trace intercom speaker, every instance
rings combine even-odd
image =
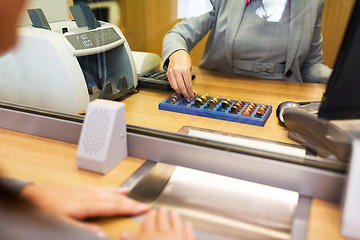
[[[126,131],[125,110],[125,105],[124,103],[101,99],[97,99],[88,104],[88,105],[78,145],[77,154],[77,161],[78,167],[84,169],[104,174],[108,172],[128,156]]]

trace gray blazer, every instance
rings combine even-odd
[[[164,68],[166,69],[169,56],[175,51],[182,49],[190,52],[193,47],[211,30],[202,59],[199,66],[205,68],[228,73],[233,73],[233,42],[242,19],[246,5],[246,0],[210,0],[213,6],[213,10],[201,16],[182,20],[182,21],[174,26],[165,36],[163,42],[163,50]],[[301,82],[326,83],[331,74],[331,69],[324,65],[322,59],[322,37],[321,32],[322,16],[322,12],[324,8],[324,0],[296,0],[291,2],[291,14],[288,45],[284,74],[284,80],[288,81]]]

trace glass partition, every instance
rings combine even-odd
[[[276,109],[279,104],[285,101],[307,102],[320,100],[327,85],[322,84],[287,82],[283,81],[258,79],[210,70],[198,67],[208,34],[191,52],[193,67],[192,72],[195,76],[192,81],[194,88],[201,97],[207,95],[212,99],[221,98],[217,103],[203,105],[211,110],[214,106],[221,112],[225,111],[221,103],[230,98],[232,104],[237,101],[243,101],[248,105],[255,103],[256,109],[250,120],[246,118],[233,118],[219,114],[210,115],[205,112],[178,111],[172,107],[168,99],[174,92],[169,85],[152,83],[148,84],[138,84],[136,88],[123,90],[128,93],[115,100],[126,103],[126,119],[128,126],[128,131],[151,135],[238,152],[242,152],[297,164],[343,172],[347,165],[336,160],[321,158],[315,154],[311,153],[297,143],[288,138],[288,130],[278,122],[276,115]],[[150,52],[161,56],[163,36],[180,20],[177,15],[177,0],[136,0],[102,1],[98,0],[88,1],[75,1],[75,4],[89,4],[94,8],[116,8],[120,18],[111,18],[112,24],[121,30],[113,35],[119,38],[125,38],[130,51]],[[333,66],[342,38],[343,33],[354,1],[344,1],[326,0],[324,9],[322,26],[324,61],[329,67]],[[81,122],[84,116],[84,112],[62,112],[50,107],[42,110],[30,107],[22,106],[20,111],[30,111],[34,113],[47,114],[52,117],[59,117]],[[105,71],[100,71],[101,67],[106,70],[105,62],[98,63],[102,59],[110,60],[103,54],[96,53],[91,56],[101,56],[96,62],[97,79],[104,80]],[[19,105],[30,105],[25,103],[20,104],[9,99],[2,103],[1,107],[19,110]],[[85,89],[89,101],[95,99],[92,95],[93,88],[84,81],[81,92]],[[105,9],[97,10],[97,18],[105,18],[110,21],[109,14]],[[122,86],[113,82],[116,80],[124,82],[124,75],[119,74],[118,79],[112,80],[113,91]],[[72,22],[64,34],[71,34],[71,29],[79,27]],[[65,31],[59,22],[50,25]],[[80,28],[77,33],[89,30],[86,28]],[[101,91],[104,84],[95,84]],[[181,108],[188,107],[187,103],[183,101]],[[55,81],[50,87],[56,89],[57,85]],[[66,44],[58,51],[66,51]],[[21,99],[21,94],[17,93],[16,99]],[[80,66],[85,63],[79,63],[77,71],[81,70]],[[44,74],[52,70],[44,68]],[[66,98],[67,92],[59,93]],[[258,112],[263,105],[264,113]],[[17,65],[17,71],[21,71],[22,67]],[[29,91],[37,86],[29,86]],[[25,62],[31,60],[30,55]],[[42,46],[40,41],[36,46]],[[66,62],[64,68],[69,67]],[[89,68],[87,74],[92,73]],[[73,74],[70,72],[64,77]],[[86,81],[92,76],[87,76]],[[130,76],[125,76],[128,81]]]

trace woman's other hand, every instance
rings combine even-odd
[[[191,225],[187,223],[184,224],[179,215],[175,212],[169,212],[166,208],[162,208],[159,210],[152,210],[148,212],[144,221],[140,235],[137,237],[132,236],[130,233],[125,232],[122,236],[122,240],[185,240],[191,240],[195,239],[194,231]]]

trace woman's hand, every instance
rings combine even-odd
[[[191,59],[187,51],[183,50],[178,50],[170,55],[169,59],[169,63],[167,71],[167,75],[171,86],[176,92],[184,96],[185,100],[189,102],[194,99],[194,93],[196,93],[193,88],[192,83],[192,74],[191,72],[192,68],[192,64]]]
[[[71,224],[96,233],[97,235],[102,236],[106,235],[104,231],[98,225],[89,223],[81,222],[80,220],[93,217],[104,216],[129,215],[134,215],[143,213],[149,210],[149,205],[131,199],[124,195],[124,194],[128,193],[128,189],[122,188],[79,187],[65,187],[39,186],[34,184],[30,184],[23,189],[22,196],[27,199],[46,213]]]

